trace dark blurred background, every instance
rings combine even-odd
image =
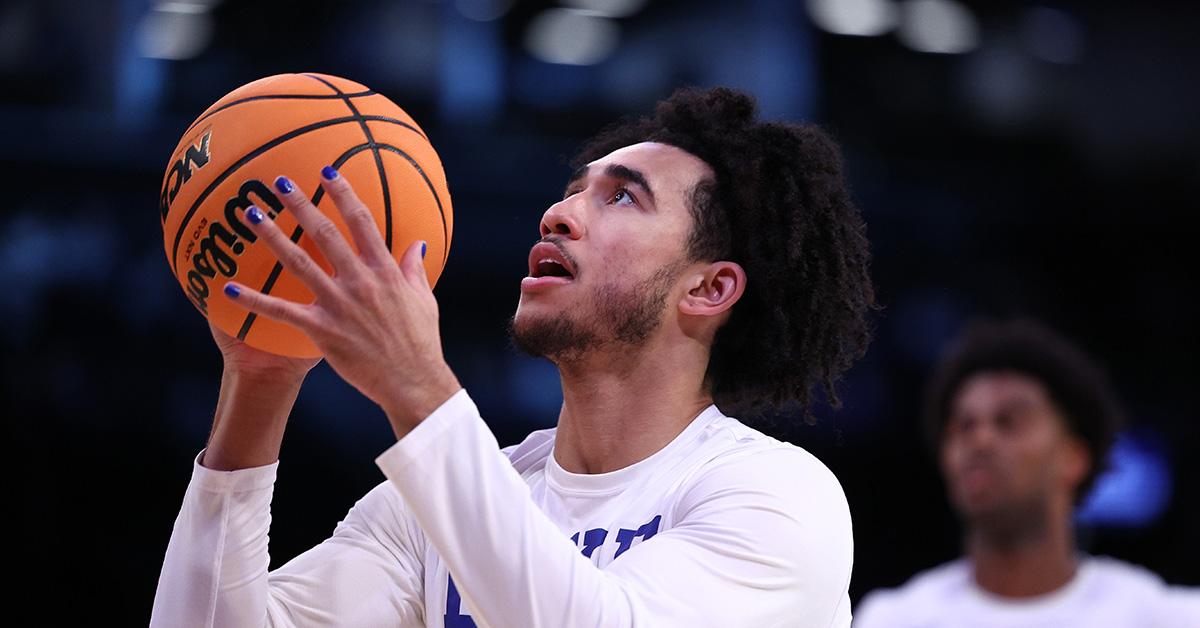
[[[510,351],[504,334],[542,211],[562,192],[568,158],[582,140],[619,116],[646,111],[678,86],[724,84],[754,92],[766,117],[816,121],[842,141],[854,194],[867,220],[883,309],[869,354],[840,385],[845,408],[784,434],[830,465],[844,485],[856,523],[853,599],[957,555],[959,531],[917,425],[921,391],[937,355],[964,323],[978,316],[1034,315],[1080,342],[1108,369],[1131,416],[1106,476],[1080,516],[1082,547],[1145,565],[1173,583],[1200,585],[1199,433],[1194,400],[1198,311],[1189,260],[1200,184],[1200,22],[1196,5],[1104,1],[983,3],[946,0],[685,1],[681,0],[331,0],[309,6],[286,1],[6,0],[0,7],[0,159],[8,189],[0,214],[0,306],[5,438],[15,505],[19,605],[48,595],[54,622],[147,622],[161,562],[196,453],[205,444],[219,388],[220,359],[204,321],[171,278],[163,249],[156,201],[167,159],[190,120],[228,91],[261,76],[305,70],[343,75],[388,95],[421,122],[443,159],[454,202],[456,234],[449,264],[438,287],[447,357],[504,445],[554,422],[560,397],[554,368]],[[273,503],[272,568],[326,538],[356,499],[383,479],[372,459],[395,441],[384,416],[323,365],[311,373],[289,424]]]

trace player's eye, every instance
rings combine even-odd
[[[636,198],[625,188],[621,187],[616,189],[609,203],[621,205],[636,205]]]

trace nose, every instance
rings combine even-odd
[[[985,421],[976,421],[967,432],[966,437],[966,443],[971,449],[977,452],[988,452],[996,446],[999,435],[998,431],[993,422],[984,420]]]
[[[577,239],[583,235],[582,226],[578,218],[569,205],[570,198],[550,206],[543,215],[540,224],[540,233],[543,238],[552,234],[565,236],[571,239]]]

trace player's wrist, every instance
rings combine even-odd
[[[407,386],[397,391],[387,400],[380,404],[388,418],[398,439],[402,438],[409,432],[431,415],[463,387],[457,378],[446,364],[415,384]]]
[[[273,391],[298,390],[301,386],[310,369],[273,365],[250,365],[227,361],[223,366],[222,378],[241,385],[250,390]]]

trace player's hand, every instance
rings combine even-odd
[[[216,325],[209,321],[209,326],[213,337],[223,357],[225,371],[241,375],[262,375],[277,379],[281,378],[302,381],[309,371],[319,363],[322,358],[298,358],[283,356],[256,349],[219,329]]]
[[[418,241],[409,246],[399,263],[392,257],[377,228],[371,211],[357,198],[349,183],[330,168],[323,169],[322,186],[339,210],[357,246],[357,253],[332,221],[311,203],[308,196],[283,176],[276,180],[278,195],[335,270],[332,277],[256,207],[246,209],[247,223],[275,254],[284,266],[306,284],[317,299],[307,306],[262,293],[234,281],[227,284],[226,296],[257,314],[292,325],[303,331],[324,354],[331,367],[344,379],[385,410],[398,437],[404,435],[461,387],[443,358],[438,325],[438,307],[423,266],[425,243]]]

